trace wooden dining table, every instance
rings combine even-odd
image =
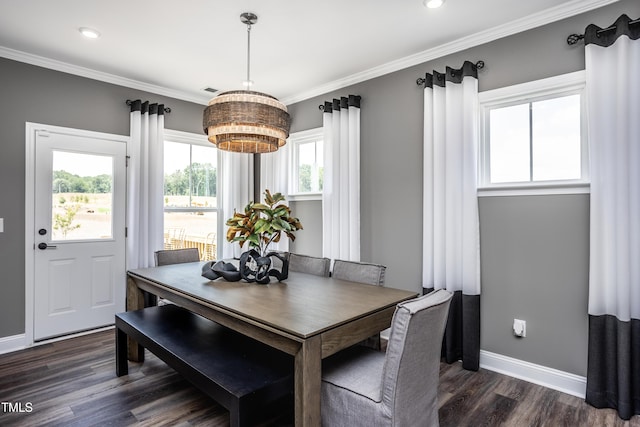
[[[174,302],[202,316],[294,356],[295,426],[320,426],[321,360],[389,327],[396,305],[403,301],[417,296],[416,292],[386,287],[376,286],[294,272],[290,272],[287,280],[261,285],[242,281],[230,282],[220,279],[212,281],[201,276],[202,262],[195,262],[132,270],[128,271],[127,290],[127,311],[145,308],[145,296],[143,291]],[[142,361],[144,356],[143,349],[135,343],[129,342],[129,360]]]

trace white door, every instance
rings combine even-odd
[[[126,145],[125,141],[102,138],[96,133],[70,133],[40,130],[35,135],[34,266],[34,341],[94,328],[114,323],[114,314],[125,310],[125,225]]]

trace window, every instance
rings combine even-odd
[[[293,197],[293,199],[299,199],[305,196],[320,196],[322,192],[324,164],[323,161],[323,132],[322,128],[318,128],[310,130],[296,133],[291,135],[289,141],[291,153],[291,174],[290,191],[291,195],[300,197]]]
[[[203,136],[169,130],[165,132],[164,153],[164,249],[172,249],[192,247],[198,248],[202,259],[217,259],[217,253],[219,230],[218,218],[220,213],[220,207],[218,201],[218,150]]]
[[[568,75],[482,93],[480,98],[482,134],[480,173],[480,188],[529,187],[552,187],[584,185],[588,184],[588,161],[586,144],[583,94],[584,88],[584,73],[574,73]]]

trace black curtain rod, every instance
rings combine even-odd
[[[171,108],[169,107],[165,107],[164,110],[165,113],[171,113]],[[126,100],[126,105],[130,107],[133,101],[129,100]]]
[[[576,33],[569,35],[567,38],[567,44],[569,45],[573,45],[577,43],[581,40],[584,39],[585,35],[583,34],[574,34]],[[598,36],[603,33],[605,32],[612,31],[617,29],[617,25],[612,25],[612,26],[602,29],[598,30],[596,33]],[[636,20],[629,21],[629,25],[640,23],[640,19],[636,19]]]
[[[485,66],[485,62],[482,60],[480,60],[476,62],[475,65],[478,70],[483,69]],[[420,86],[424,84],[426,80],[422,77],[421,77],[416,80],[416,84]]]

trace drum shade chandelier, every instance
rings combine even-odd
[[[208,106],[204,111],[203,118],[204,131],[208,136],[208,140],[221,150],[246,153],[264,153],[273,152],[285,144],[289,133],[291,119],[285,105],[272,96],[259,92],[247,90],[235,90],[221,93],[209,101]],[[250,40],[251,26],[257,22],[257,16],[252,13],[244,13],[240,15],[241,22],[247,25],[247,80],[243,83],[248,87],[252,84],[250,77]]]

